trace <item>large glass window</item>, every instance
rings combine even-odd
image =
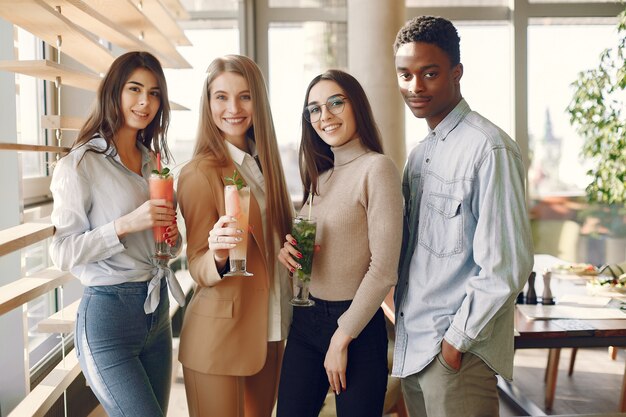
[[[559,3],[607,3],[607,0],[560,0]],[[554,3],[554,1],[552,0],[529,0],[529,3]],[[564,6],[562,7],[566,7],[568,6]]]
[[[604,49],[616,44],[616,33],[613,25],[559,25],[549,24],[539,21],[529,25],[528,32],[528,120],[529,143],[532,154],[532,161],[529,173],[529,193],[534,198],[552,195],[582,195],[589,180],[586,174],[588,166],[580,157],[583,141],[570,124],[566,109],[572,98],[573,92],[571,85],[577,78],[578,72],[595,67],[599,61],[599,55]]]
[[[456,7],[479,6],[491,6],[508,5],[509,0],[406,0],[407,7]]]
[[[239,0],[181,0],[181,4],[184,6],[187,11],[227,11],[225,10],[236,11],[238,8]]]
[[[322,7],[326,8],[333,7],[346,7],[346,0],[269,0],[269,6],[279,8],[294,8],[298,7],[303,8],[317,8]]]
[[[38,332],[37,327],[40,321],[45,319],[62,307],[61,305],[56,303],[56,297],[57,289],[49,293],[35,299],[26,304],[26,310],[29,360],[30,369],[33,370],[50,352],[58,343],[56,335]],[[47,254],[49,242],[44,240],[22,251],[22,258],[23,264],[22,268],[23,276],[30,276],[50,265]]]
[[[40,117],[45,99],[44,82],[40,79],[20,74],[15,74],[16,90],[16,116],[17,140],[18,144],[41,145],[46,144],[44,132],[40,124]],[[47,355],[57,342],[56,337],[37,331],[37,323],[57,310],[53,292],[26,303],[25,314],[27,326],[27,344],[28,360],[31,370]],[[46,154],[42,152],[19,152],[21,171],[23,204],[34,201],[41,201],[46,198],[49,181]],[[47,253],[48,241],[42,241],[21,250],[21,276],[29,276],[50,266]],[[16,28],[14,42],[17,60],[37,60],[43,58],[43,44],[39,39],[21,28]],[[49,213],[42,214],[42,210],[27,209],[24,214],[24,221],[36,221]]]
[[[20,74],[15,74],[17,94],[16,98],[17,130],[17,143],[39,145],[43,143],[40,125],[40,105],[43,101],[42,81],[33,77]],[[33,60],[41,58],[41,42],[30,33],[18,28],[16,36],[17,52],[17,60]],[[23,178],[37,177],[46,175],[45,154],[38,152],[25,152],[21,154],[22,174]]]
[[[591,178],[586,175],[590,162],[581,159],[583,140],[571,126],[566,109],[573,96],[572,83],[577,79],[579,72],[596,67],[601,53],[605,48],[617,46],[615,24],[603,25],[593,21],[562,21],[553,20],[532,20],[528,30],[528,126],[531,163],[528,178],[529,193],[532,200],[531,214],[536,253],[550,253],[568,261],[587,262],[597,265],[608,263],[623,262],[626,257],[626,229],[624,225],[624,207],[609,207],[589,204],[584,191]]]
[[[464,22],[455,22],[461,41],[461,60],[464,70],[461,82],[461,92],[471,108],[490,120],[512,136],[512,113],[511,46],[510,26],[504,23],[500,24],[472,24]],[[428,134],[428,129],[425,121],[416,119],[405,105],[406,141],[407,153]]]
[[[304,23],[272,23],[269,28],[269,78],[271,105],[283,164],[290,194],[297,202],[303,197],[298,165],[298,153],[301,131],[300,123],[305,91],[312,78],[330,68],[347,69],[346,23],[302,22]]]

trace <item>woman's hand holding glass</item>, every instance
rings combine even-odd
[[[173,207],[173,203],[162,199],[153,199],[147,201],[133,211],[121,217],[114,221],[114,227],[119,238],[122,238],[131,233],[137,232],[149,229],[155,226],[160,226],[167,227],[166,234],[166,242],[171,246],[176,245],[178,238],[178,231],[176,219],[176,211]]]
[[[290,233],[285,236],[286,240],[277,257],[280,262],[292,273],[297,269],[301,269],[301,265],[294,259],[301,259],[302,255],[296,248],[297,242]],[[318,253],[321,249],[321,245],[315,244],[314,247],[314,253]]]
[[[292,273],[297,269],[301,269],[301,265],[294,259],[301,259],[303,256],[294,246],[298,244],[291,234],[287,234],[285,238],[286,240],[283,245],[283,246],[279,252],[278,257],[279,262],[282,264]]]
[[[219,271],[224,267],[229,256],[229,250],[235,247],[238,242],[242,241],[243,230],[236,228],[236,218],[225,215],[220,217],[209,234],[208,242],[209,248],[213,252],[216,265]]]
[[[176,218],[174,218],[174,221],[166,228],[166,232],[164,236],[166,239],[166,243],[171,247],[176,245],[178,241],[179,235],[179,233],[177,225]]]

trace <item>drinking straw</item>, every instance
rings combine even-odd
[[[311,216],[312,200],[312,193],[310,193],[308,197],[308,202],[307,202],[309,207],[308,208],[308,218],[309,222],[311,220]]]
[[[161,158],[160,153],[157,153],[156,155],[157,169],[160,173],[161,171]]]

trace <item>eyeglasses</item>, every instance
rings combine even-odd
[[[326,106],[328,111],[335,115],[342,113],[345,107],[345,103],[348,99],[339,95],[335,95],[330,97],[325,104],[317,105],[319,104],[312,104],[305,107],[303,113],[303,117],[310,123],[315,123],[319,121],[321,117],[322,113],[322,106]]]

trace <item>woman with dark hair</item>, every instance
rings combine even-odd
[[[337,416],[382,416],[387,380],[387,339],[384,315],[380,307],[383,300],[397,280],[397,270],[401,241],[403,208],[399,173],[392,160],[383,154],[380,135],[365,93],[355,77],[338,70],[330,70],[311,80],[305,95],[300,160],[301,175],[304,185],[303,213],[310,214],[317,219],[316,243],[322,248],[313,258],[310,293],[315,305],[311,307],[296,307],[284,356],[279,389],[278,417],[313,417],[318,415],[329,387],[335,392]],[[278,260],[292,272],[300,268],[298,244],[291,235],[287,235]]]
[[[176,251],[180,245],[173,202],[150,198],[148,180],[155,167],[155,154],[161,154],[166,162],[170,156],[165,137],[169,119],[169,107],[166,83],[161,65],[155,57],[145,52],[129,52],[116,59],[100,84],[94,108],[69,153],[56,164],[51,185],[54,201],[52,221],[56,229],[50,252],[54,264],[61,269],[71,271],[85,287],[76,322],[75,345],[81,368],[91,388],[109,416],[165,416],[167,411],[171,378],[172,350],[167,281],[179,303],[184,303],[180,287],[169,269],[153,257],[155,248],[152,230],[154,226],[167,227],[166,241]]]
[[[179,359],[182,363],[189,411],[192,417],[269,417],[275,404],[278,380],[285,340],[291,319],[291,288],[287,271],[279,266],[276,259],[283,236],[290,231],[293,208],[286,187],[266,87],[260,70],[250,58],[237,55],[229,55],[215,59],[209,66],[202,93],[199,127],[194,156],[181,172],[178,189],[181,212],[185,221],[188,239],[187,252],[191,275],[198,285],[187,309],[180,337]],[[244,228],[225,213],[224,187],[227,177],[234,177],[234,171],[250,189],[249,228]],[[244,234],[249,235],[247,242],[247,269],[253,276],[228,276],[229,250],[244,238]]]

